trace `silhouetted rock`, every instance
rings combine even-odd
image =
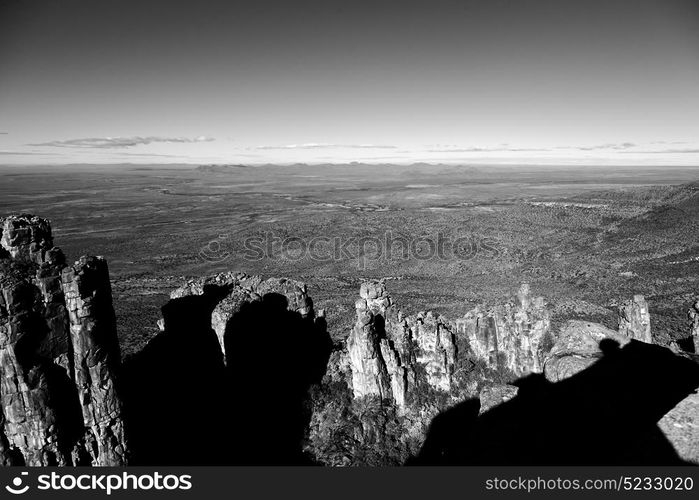
[[[306,407],[310,385],[319,382],[325,372],[331,345],[323,315],[317,315],[303,283],[283,278],[263,280],[259,277],[236,273],[225,274],[189,281],[171,294],[171,299],[163,308],[162,331],[125,364],[129,434],[135,462],[143,464],[202,465],[227,464],[294,464],[311,463],[303,453],[302,444],[310,415]],[[182,429],[198,425],[214,414],[222,425],[184,435]],[[183,399],[184,394],[198,401],[192,404]]]
[[[114,366],[119,356],[108,273],[105,262],[99,258],[81,258],[73,267],[66,267],[62,252],[53,246],[50,225],[45,219],[26,215],[3,218],[0,244],[6,253],[0,260],[0,360],[1,396],[4,435],[0,439],[1,462],[9,464],[44,465],[124,465],[128,458],[120,412],[120,402],[114,389]]]

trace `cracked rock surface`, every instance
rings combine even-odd
[[[126,465],[128,455],[120,402],[115,389],[115,371],[120,359],[107,265],[101,257],[81,257],[73,266],[67,266],[62,252],[54,246],[49,221],[30,215],[15,215],[1,219],[0,230],[0,401],[2,408],[2,431],[0,435],[0,460],[7,465]]]

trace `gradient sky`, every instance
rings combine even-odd
[[[485,163],[489,162],[649,164],[699,165],[699,3],[695,0],[622,1],[614,0],[351,1],[61,0],[0,0],[0,164],[120,162],[142,163],[399,162]]]

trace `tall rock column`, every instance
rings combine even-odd
[[[92,464],[100,466],[126,465],[126,446],[123,422],[121,416],[121,401],[117,396],[114,380],[114,372],[120,357],[107,263],[102,257],[81,257],[75,264],[64,269],[62,275],[62,281],[69,317],[76,385],[85,427],[85,447],[91,457]]]
[[[62,251],[53,245],[50,222],[32,215],[21,214],[0,218],[0,463],[7,465],[45,466],[50,465],[125,465],[126,451],[120,403],[114,389],[114,364],[119,362],[119,355],[107,268],[103,258],[83,257],[73,267],[67,267]]]
[[[448,393],[451,389],[452,376],[456,359],[456,347],[450,326],[444,323],[439,316],[430,312],[406,316],[395,305],[382,282],[367,281],[361,284],[360,298],[356,303],[357,321],[347,341],[347,351],[352,378],[352,387],[355,399],[372,394],[385,399],[392,399],[401,410],[418,396],[418,386],[429,387],[433,390]]]
[[[652,343],[650,316],[648,305],[643,295],[634,295],[633,299],[624,302],[619,308],[619,332],[627,337],[647,343]]]
[[[54,389],[63,386],[61,379],[68,380],[68,375],[49,362],[37,358],[36,350],[45,334],[41,293],[28,276],[24,265],[6,259],[0,262],[0,401],[4,417],[3,430],[8,446],[3,446],[2,461],[14,465],[70,465],[70,453],[66,445],[71,437],[70,415],[67,411],[70,397],[66,394],[57,394]]]
[[[691,333],[693,341],[694,349],[695,353],[699,354],[699,300],[697,300],[693,306],[689,311],[689,316],[691,323]]]
[[[384,327],[384,320],[379,313],[371,308],[371,301],[376,299],[373,289],[371,295],[363,286],[362,297],[355,304],[357,316],[357,321],[347,341],[348,356],[352,374],[352,387],[355,398],[374,395],[383,399],[392,398],[391,384],[386,364],[382,355],[381,340],[385,336]]]

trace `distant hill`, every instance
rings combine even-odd
[[[209,174],[218,173],[229,173],[237,171],[237,170],[247,168],[247,166],[238,164],[234,165],[228,165],[212,164],[210,165],[203,165],[196,167],[195,171],[196,170],[203,173],[211,173]]]

